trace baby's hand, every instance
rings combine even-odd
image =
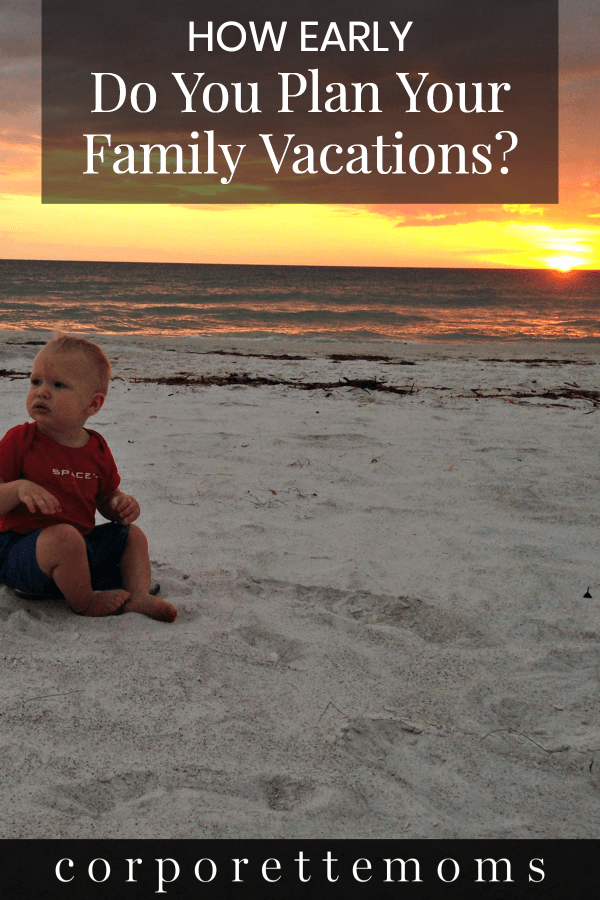
[[[110,508],[116,512],[122,524],[129,524],[135,521],[140,516],[140,507],[138,502],[132,495],[120,494],[110,501]]]
[[[54,515],[61,512],[62,509],[57,499],[48,491],[44,488],[28,480],[20,480],[18,483],[17,493],[18,499],[26,505],[30,513],[34,513],[39,510],[41,512],[48,515]]]

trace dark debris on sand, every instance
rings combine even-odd
[[[252,376],[247,373],[232,373],[225,375],[196,376],[190,373],[181,372],[172,376],[138,377],[128,379],[133,383],[152,383],[170,386],[246,386],[250,387],[271,386],[283,386],[301,390],[318,390],[331,391],[335,389],[348,388],[391,393],[404,396],[418,393],[420,389],[413,384],[408,387],[397,387],[386,383],[383,379],[373,378],[345,378],[334,381],[311,382],[261,376]],[[480,388],[472,388],[470,394],[460,396],[464,399],[489,399],[574,400],[589,401],[595,409],[600,409],[600,389],[584,389],[575,384],[570,385],[566,382],[564,387],[540,391],[531,390],[527,391],[508,388],[496,388],[493,393]],[[29,378],[29,372],[5,369],[0,369],[0,377],[12,380]],[[435,391],[449,390],[451,388],[436,386]],[[336,359],[347,360],[346,356],[339,355]],[[388,359],[384,357],[371,357],[372,359]],[[423,385],[421,389],[430,389]],[[273,357],[278,359],[287,357]]]
[[[384,362],[395,365],[416,365],[415,361],[410,361],[402,359],[398,359],[383,355],[366,355],[344,354],[331,354],[326,357],[336,362],[361,360],[373,362]]]
[[[377,379],[345,379],[332,382],[314,382],[294,381],[258,376],[251,376],[246,373],[232,373],[228,375],[196,376],[182,374],[166,377],[142,377],[130,379],[135,383],[153,383],[171,386],[225,386],[232,385],[255,386],[284,386],[302,390],[331,390],[341,388],[356,388],[371,391],[380,391],[404,395],[417,393],[414,384],[407,388],[401,388],[388,385]]]
[[[30,372],[19,372],[15,370],[0,369],[0,377],[8,378],[11,380],[21,379],[25,379],[29,378]]]
[[[232,373],[227,375],[195,376],[183,373],[167,377],[140,377],[130,379],[134,383],[153,383],[171,386],[230,386],[234,385],[251,387],[268,386],[283,386],[301,390],[319,390],[330,391],[341,388],[350,388],[391,393],[404,396],[417,394],[420,389],[413,384],[404,388],[392,386],[376,378],[349,379],[345,377],[341,380],[328,382],[309,382],[248,375],[247,373]],[[506,388],[496,388],[494,393],[487,392],[480,388],[473,388],[469,395],[458,395],[464,399],[495,399],[506,400],[517,399],[546,400],[584,400],[592,403],[594,408],[600,408],[600,391],[566,386],[566,387],[543,391],[523,391]],[[435,390],[449,390],[449,388],[436,387]]]
[[[494,358],[485,358],[478,360],[482,362],[491,362],[523,364],[535,367],[543,365],[552,366],[575,365],[583,365],[587,366],[596,365],[596,362],[585,360],[561,359],[539,358],[512,358],[508,359]]]
[[[496,388],[496,393],[486,393],[482,388],[471,388],[471,395],[460,395],[464,399],[534,399],[538,400],[542,399],[557,400],[563,399],[574,400],[583,400],[591,402],[595,408],[600,408],[600,391],[566,387],[543,391],[519,391],[508,389]]]
[[[416,365],[416,362],[392,357],[385,355],[357,354],[335,354],[327,354],[326,357],[336,363],[347,361],[359,361],[382,362],[394,365]],[[220,350],[201,351],[198,355],[217,355],[239,357],[294,361],[307,361],[310,357],[300,355],[286,354],[245,353],[237,350]],[[196,351],[185,351],[190,352],[198,353]]]
[[[279,360],[300,361],[306,361],[308,357],[299,355],[281,354],[244,353],[240,351],[230,350],[213,350],[209,351],[203,351],[201,355],[217,355],[241,357]]]

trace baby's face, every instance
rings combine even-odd
[[[103,402],[96,399],[103,396],[96,388],[95,374],[86,355],[78,351],[54,353],[44,349],[35,358],[30,378],[30,387],[26,402],[27,410],[42,432],[54,437],[74,434],[82,428],[87,418],[99,409]]]

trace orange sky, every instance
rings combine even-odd
[[[548,206],[515,205],[347,206],[300,205],[254,206],[41,205],[40,199],[40,104],[39,5],[37,0],[7,0],[0,23],[0,258],[123,260],[173,262],[404,266],[568,267],[600,268],[600,97],[600,12],[596,0],[571,0],[560,3],[560,204]]]

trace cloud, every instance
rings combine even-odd
[[[533,217],[543,218],[548,216],[550,207],[529,204],[469,205],[465,204],[456,206],[440,205],[373,205],[365,207],[371,212],[391,219],[397,228],[421,226],[434,227],[470,224],[477,222],[507,222],[517,220],[529,220]]]
[[[598,50],[600,43],[600,19],[597,0],[570,0],[560,4],[560,48],[559,57],[561,73],[566,77],[574,73],[578,74],[600,72],[600,57]]]
[[[0,13],[0,59],[4,59],[3,68],[7,61],[13,61],[21,59],[34,58],[39,61],[40,47],[40,4],[35,0],[4,0]]]
[[[31,0],[4,0],[0,13],[0,112],[17,119],[40,108],[40,55],[41,51],[39,3]]]

